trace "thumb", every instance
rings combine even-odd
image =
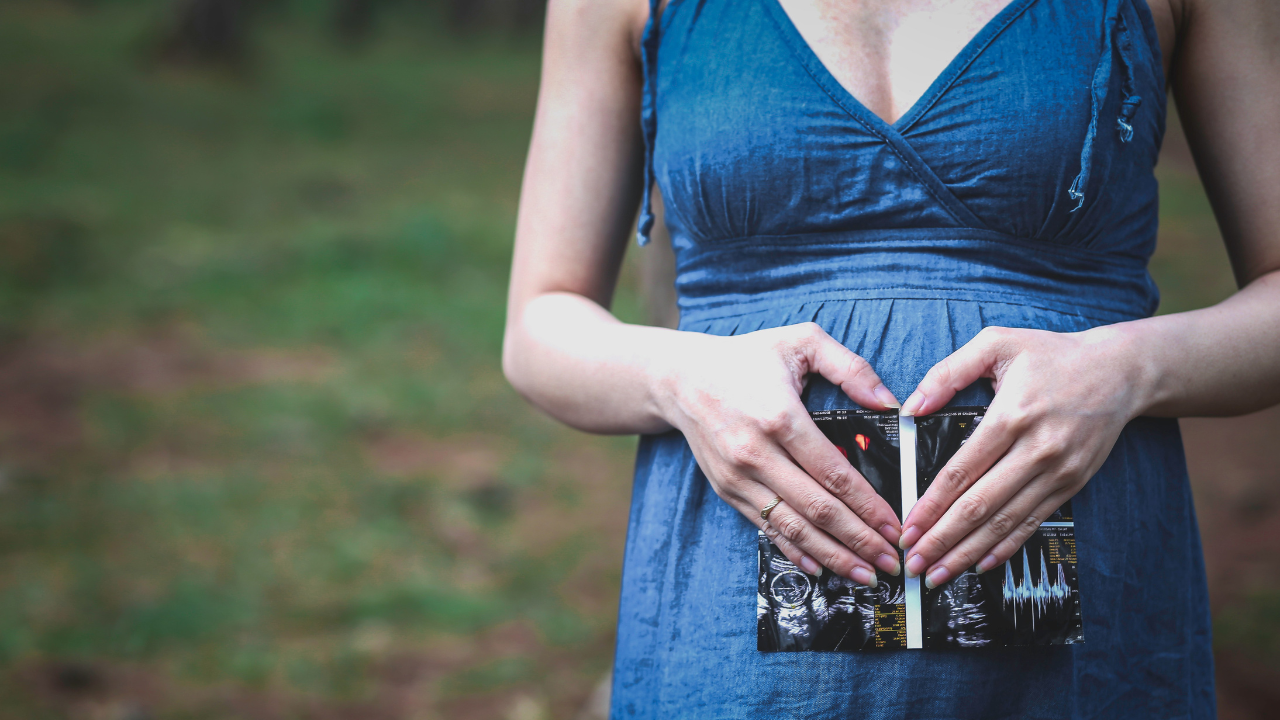
[[[901,408],[901,415],[925,415],[941,409],[960,391],[982,377],[996,379],[997,370],[1014,351],[1006,335],[1005,328],[988,327],[979,332],[973,339],[931,368],[916,389]]]
[[[841,344],[815,324],[814,330],[801,345],[810,369],[842,389],[850,399],[867,408],[897,408],[901,405],[891,391],[887,388],[867,361]]]

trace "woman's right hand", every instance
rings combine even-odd
[[[898,408],[898,402],[866,361],[843,346],[812,322],[729,337],[687,333],[672,364],[656,371],[659,403],[666,420],[684,434],[699,465],[718,495],[759,527],[791,561],[815,576],[824,568],[873,588],[876,583],[873,567],[895,575],[901,570],[896,545],[902,528],[892,509],[815,425],[799,397],[810,373],[817,373],[839,387],[853,400],[866,408]],[[783,499],[763,521],[760,512],[776,496]]]

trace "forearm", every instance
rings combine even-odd
[[[1100,354],[1100,362],[1115,363],[1116,371],[1129,373],[1134,391],[1134,414],[1168,417],[1238,415],[1256,411],[1280,402],[1280,270],[1259,277],[1229,299],[1209,308],[1108,326],[1087,332],[1096,340],[1116,352]]]
[[[653,433],[671,429],[661,408],[667,362],[681,353],[680,347],[696,340],[691,333],[623,323],[595,302],[574,293],[554,292],[538,295],[526,303],[508,329],[504,345],[503,366],[509,381],[524,397],[555,418],[582,431],[611,434]]]

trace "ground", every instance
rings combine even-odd
[[[520,172],[536,90],[538,48],[534,37],[452,37],[408,4],[388,15],[366,47],[332,42],[318,13],[267,14],[258,28],[251,69],[213,70],[164,63],[154,51],[159,2],[26,0],[0,6],[0,719],[282,718],[574,718],[609,668],[634,440],[579,436],[536,414],[506,386],[498,365],[504,293]],[[1249,419],[1183,421],[1213,592],[1223,718],[1258,717],[1280,699],[1280,586],[1273,549],[1279,537],[1277,411]],[[1163,229],[1155,271],[1169,312],[1218,301],[1233,288],[1211,216],[1175,127],[1161,167]],[[641,318],[637,269],[630,259],[618,303],[624,317]]]

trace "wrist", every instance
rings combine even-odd
[[[649,345],[649,356],[645,371],[645,380],[651,413],[672,427],[682,429],[680,423],[681,418],[679,398],[683,376],[681,358],[697,357],[684,347],[695,333],[670,330],[662,330],[662,342],[656,342]]]
[[[1120,389],[1116,394],[1130,420],[1143,415],[1160,402],[1164,391],[1162,384],[1163,375],[1153,357],[1150,346],[1151,339],[1146,337],[1140,320],[1093,328],[1081,333],[1090,355],[1099,366],[1105,368],[1115,379]]]

